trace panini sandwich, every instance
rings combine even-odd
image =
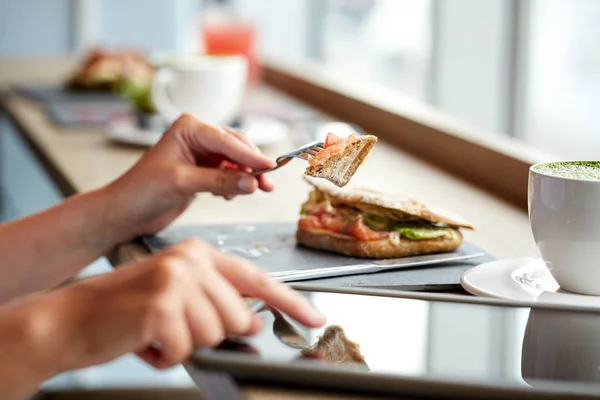
[[[450,252],[459,247],[462,241],[461,228],[473,229],[472,225],[461,218],[425,205],[413,199],[391,196],[368,190],[345,188],[337,188],[325,182],[310,178],[305,179],[314,187],[307,201],[303,204],[296,234],[297,243],[309,247],[355,257],[374,258],[382,259],[434,253]]]

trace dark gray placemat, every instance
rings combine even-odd
[[[66,127],[83,127],[88,126],[95,127],[104,126],[114,116],[130,115],[134,112],[133,106],[123,97],[115,93],[76,91],[72,91],[56,85],[29,85],[25,86],[15,86],[15,91],[19,94],[40,102],[44,105],[46,111],[54,123]]]
[[[142,241],[151,252],[156,252],[163,248],[191,237],[196,237],[218,248],[222,251],[242,256],[269,272],[355,264],[365,262],[365,259],[350,257],[311,249],[296,245],[295,239],[296,223],[263,223],[261,224],[212,225],[205,225],[171,228],[156,235],[143,237]],[[333,278],[327,278],[298,282],[305,286],[309,285],[339,287],[381,285],[460,285],[460,278],[463,272],[479,264],[493,260],[491,255],[469,261],[433,267],[422,267],[372,274],[366,274]],[[480,248],[468,243],[464,243],[457,251],[463,254],[471,254],[481,252]]]

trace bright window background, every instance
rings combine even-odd
[[[381,85],[437,107],[477,129],[518,138],[558,157],[600,159],[600,123],[595,116],[596,104],[600,103],[600,13],[600,0],[285,0],[238,0],[242,13],[253,18],[258,25],[261,51],[285,59],[315,61],[349,77]]]
[[[351,80],[364,80],[434,106],[475,128],[490,134],[509,135],[563,158],[600,159],[600,128],[595,109],[600,100],[600,25],[600,0],[232,0],[241,14],[257,23],[260,51],[284,60],[312,60]],[[89,43],[140,48],[147,51],[160,50],[184,51],[197,48],[198,25],[203,9],[211,0],[133,0],[111,1],[89,0],[0,0],[0,57],[52,56],[70,53]]]
[[[364,79],[396,89],[422,101],[427,98],[431,33],[430,0],[236,0],[235,4],[241,15],[252,20],[257,27],[259,48],[262,53],[288,60],[312,60],[353,78]]]
[[[323,33],[321,62],[337,71],[350,73],[399,90],[418,99],[425,100],[427,95],[427,83],[429,68],[431,23],[429,0],[331,0],[326,2],[325,15],[323,19]]]
[[[522,130],[524,139],[537,146],[567,158],[600,159],[600,115],[598,111],[600,103],[600,11],[600,0],[533,0],[531,4],[529,40],[529,53],[526,61],[524,114]]]

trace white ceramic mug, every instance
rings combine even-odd
[[[542,164],[531,166],[529,173],[528,201],[529,217],[533,234],[539,253],[553,277],[562,288],[571,292],[592,295],[600,295],[600,180],[567,178],[551,175],[536,171]]]
[[[156,110],[171,123],[183,113],[191,113],[204,122],[216,125],[226,125],[232,123],[239,115],[244,100],[247,78],[247,60],[241,56],[199,56],[189,56],[171,57],[159,67],[155,75],[152,87],[152,99]]]

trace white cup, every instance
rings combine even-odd
[[[191,55],[187,56],[172,56],[162,61],[155,75],[152,87],[152,99],[157,112],[171,122],[175,121],[183,112],[192,114],[204,122],[216,125],[224,125],[231,124],[239,115],[244,100],[247,78],[247,60],[242,56],[222,56]]]
[[[561,288],[571,292],[590,295],[600,295],[600,180],[567,178],[549,175],[535,170],[544,164],[538,164],[531,167],[529,173],[528,204],[530,224],[538,250],[548,269]]]

